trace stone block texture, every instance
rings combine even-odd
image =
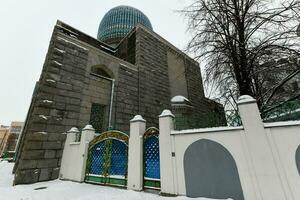
[[[139,25],[128,34],[115,49],[59,21],[54,29],[41,75],[34,92],[22,135],[14,169],[15,175],[14,184],[20,184],[51,180],[58,178],[60,162],[67,131],[72,127],[82,128],[91,121],[91,109],[93,104],[103,105],[103,126],[105,130],[110,126],[114,129],[129,133],[129,122],[135,115],[140,114],[147,120],[147,126],[158,127],[158,115],[165,109],[171,109],[170,99],[182,91],[190,100],[197,112],[206,112],[210,110],[210,106],[217,104],[206,99],[204,95],[200,70],[198,63],[193,60],[155,33]],[[170,59],[175,56],[183,65],[178,66],[183,72],[180,76],[180,80],[184,80],[184,85],[180,85],[181,90],[175,90],[176,94],[171,92],[170,87],[175,87],[180,81],[174,82],[174,75],[171,80],[169,75],[171,64]],[[112,108],[110,120],[110,108]]]

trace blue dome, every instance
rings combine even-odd
[[[152,26],[149,19],[148,19],[146,15],[139,10],[135,8],[128,6],[119,6],[114,8],[113,8],[106,13],[101,22],[99,26],[97,38],[100,40],[109,44],[117,44],[139,23],[143,25],[152,30]]]

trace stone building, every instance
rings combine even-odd
[[[1,126],[0,129],[0,156],[7,152],[10,152],[12,156],[13,155],[16,149],[17,143],[18,143],[18,139],[21,133],[24,123],[25,122],[12,121],[14,122],[11,122],[10,126]]]
[[[7,140],[6,150],[9,151],[15,151],[18,143],[18,140],[24,125],[24,122],[14,121],[12,121],[9,130],[9,136]]]
[[[194,112],[205,113],[216,111],[224,120],[224,115],[219,104],[205,98],[199,64],[152,30],[152,26],[149,19],[140,11],[134,8],[126,6],[120,6],[110,10],[104,17],[99,27],[98,40],[60,21],[55,25],[46,58],[41,75],[34,93],[19,146],[15,168],[15,184],[30,183],[49,180],[58,178],[62,152],[65,139],[65,132],[74,126],[80,128],[91,123],[98,133],[111,129],[118,130],[129,133],[129,120],[137,114],[141,114],[147,121],[147,126],[159,127],[157,117],[163,109],[171,109],[171,98],[177,95],[181,95],[189,99]]]

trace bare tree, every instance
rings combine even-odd
[[[238,96],[243,95],[250,95],[256,98],[260,109],[262,113],[268,112],[282,103],[297,99],[300,95],[300,91],[297,93],[293,92],[288,98],[282,98],[280,103],[277,97],[283,87],[292,79],[296,77],[300,74],[300,67],[297,59],[300,58],[300,39],[297,35],[297,26],[299,23],[300,0],[282,0],[281,2],[268,0],[195,0],[195,2],[182,11],[189,21],[189,25],[188,29],[193,36],[188,45],[187,50],[205,63],[205,83],[217,91],[217,97],[226,105],[236,109],[235,102]]]

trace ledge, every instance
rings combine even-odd
[[[294,126],[300,126],[300,121],[281,121],[283,122],[278,122],[264,123],[264,127],[267,128],[279,127]]]
[[[228,131],[243,130],[245,129],[241,126],[237,127],[223,127],[207,128],[195,129],[191,129],[176,131],[176,130],[171,132],[171,135],[176,135],[189,134],[206,133],[217,132]]]
[[[69,145],[80,145],[80,142],[70,142]]]

